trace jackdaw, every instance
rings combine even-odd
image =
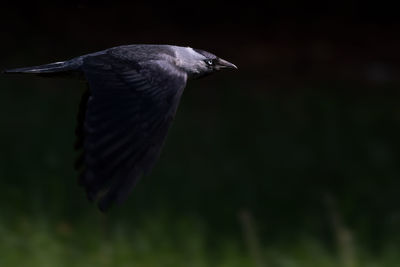
[[[224,68],[238,68],[233,64],[210,53],[202,50],[170,45],[125,45],[81,56],[65,61],[37,66],[6,70],[5,73],[16,73],[33,74],[45,77],[73,77],[85,80],[89,89],[84,93],[79,108],[76,132],[77,139],[75,146],[81,153],[76,166],[81,173],[78,183],[85,188],[89,200],[96,202],[101,211],[105,211],[114,203],[120,203],[124,201],[140,177],[149,173],[158,158],[169,128],[176,112],[182,94],[188,79],[198,78]]]

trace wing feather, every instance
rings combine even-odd
[[[156,61],[140,63],[120,60],[111,54],[102,54],[84,59],[82,68],[89,85],[90,93],[86,105],[81,105],[81,109],[87,108],[83,119],[78,120],[77,132],[84,151],[81,161],[84,166],[80,179],[80,184],[85,187],[89,199],[97,201],[100,210],[106,210],[115,202],[120,202],[125,199],[141,175],[148,173],[157,159],[174,116],[182,93],[186,83],[186,75],[182,74],[166,61]]]

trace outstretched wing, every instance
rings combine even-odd
[[[134,62],[121,59],[107,53],[83,59],[82,69],[88,82],[90,94],[87,96],[86,111],[77,132],[84,151],[82,157],[83,169],[80,179],[80,183],[86,190],[89,199],[97,202],[99,207],[104,212],[111,204],[125,200],[140,176],[149,172],[158,157],[169,128],[177,109],[181,95],[186,84],[186,75],[165,61]],[[83,102],[81,109],[86,107]]]

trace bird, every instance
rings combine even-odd
[[[154,44],[134,44],[114,47],[97,52],[87,54],[63,61],[42,65],[4,70],[5,74],[31,74],[43,77],[59,77],[83,80],[87,85],[87,89],[83,94],[78,108],[75,149],[80,152],[75,167],[80,173],[77,183],[84,188],[88,199],[96,204],[100,211],[105,212],[115,204],[120,204],[126,200],[140,177],[148,175],[158,159],[167,134],[175,115],[187,81],[197,79],[223,69],[238,69],[235,65],[204,50],[181,46]]]

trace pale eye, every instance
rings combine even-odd
[[[214,64],[212,60],[207,60],[205,61],[208,66],[213,66]]]

